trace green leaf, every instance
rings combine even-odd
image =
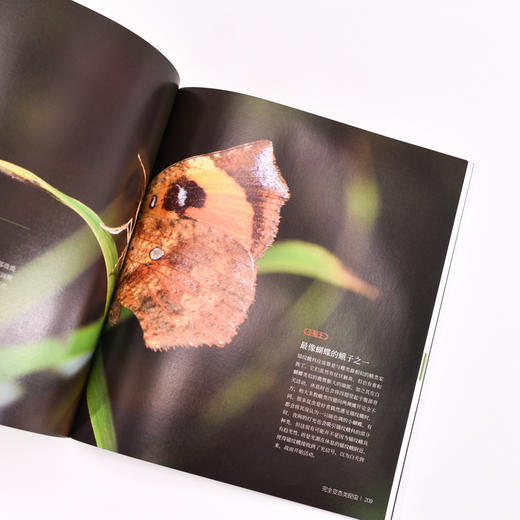
[[[22,377],[33,372],[55,368],[71,359],[91,353],[99,335],[104,319],[100,319],[88,325],[84,326],[61,338],[50,338],[30,344],[9,346],[0,349],[0,381]]]
[[[5,174],[18,181],[31,184],[43,190],[74,211],[86,222],[99,244],[102,251],[105,262],[107,278],[107,290],[105,312],[108,310],[112,293],[114,289],[116,278],[116,267],[118,260],[118,254],[116,246],[112,236],[106,229],[100,217],[91,209],[80,201],[61,192],[33,173],[21,167],[6,161],[0,160],[0,172]]]
[[[264,256],[257,261],[258,274],[277,273],[285,273],[304,276],[332,284],[355,292],[373,300],[377,299],[379,295],[378,289],[361,279],[349,269],[334,255],[322,246],[313,243],[297,240],[286,240],[277,242],[265,252]]]
[[[111,405],[105,376],[102,349],[98,348],[95,355],[87,386],[87,403],[91,422],[97,446],[108,450],[117,452],[117,443]]]

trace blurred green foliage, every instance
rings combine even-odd
[[[276,243],[266,251],[263,257],[257,261],[259,274],[274,273],[284,273],[304,276],[325,282],[356,292],[373,300],[378,297],[378,290],[373,286],[362,280],[344,265],[336,256],[320,245],[298,240],[284,240]]]
[[[378,188],[376,182],[370,177],[367,176],[363,177],[358,177],[349,183],[346,192],[346,197],[347,209],[350,216],[359,224],[366,227],[372,226],[379,214],[380,208],[380,197]]]
[[[72,359],[92,352],[100,333],[103,322],[102,317],[98,320],[78,329],[61,338],[48,338],[29,344],[8,346],[0,349],[0,380],[4,380],[18,378],[37,371],[56,368]]]

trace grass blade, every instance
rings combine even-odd
[[[117,444],[114,423],[105,374],[102,352],[101,348],[98,348],[95,355],[87,386],[87,404],[90,418],[97,446],[112,451],[117,452]]]
[[[332,284],[355,292],[373,300],[377,299],[379,295],[378,289],[361,279],[349,269],[334,255],[322,246],[313,243],[297,240],[286,240],[277,242],[266,251],[263,257],[257,261],[258,274],[277,273],[285,273],[304,276]]]

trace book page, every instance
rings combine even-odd
[[[178,84],[178,76],[172,65],[151,46],[122,27],[74,3],[54,0],[45,2],[9,1],[2,3],[0,22],[0,287],[0,423],[42,433],[67,435],[105,314],[105,309],[117,272],[118,258],[123,254]]]
[[[468,162],[253,97],[209,89],[181,89],[163,141],[155,169],[159,173],[150,185],[116,293],[112,325],[102,340],[103,365],[81,404],[73,432],[75,438],[132,456],[364,520],[385,518],[416,385],[424,373],[424,352],[467,169]],[[102,420],[88,411],[110,408]]]

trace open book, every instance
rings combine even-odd
[[[42,433],[69,437],[120,453],[365,520],[390,518],[423,380],[469,178],[469,162],[260,99],[226,91],[179,87],[179,77],[173,66],[151,46],[122,27],[72,2],[7,1],[3,3],[0,25],[0,424]]]

